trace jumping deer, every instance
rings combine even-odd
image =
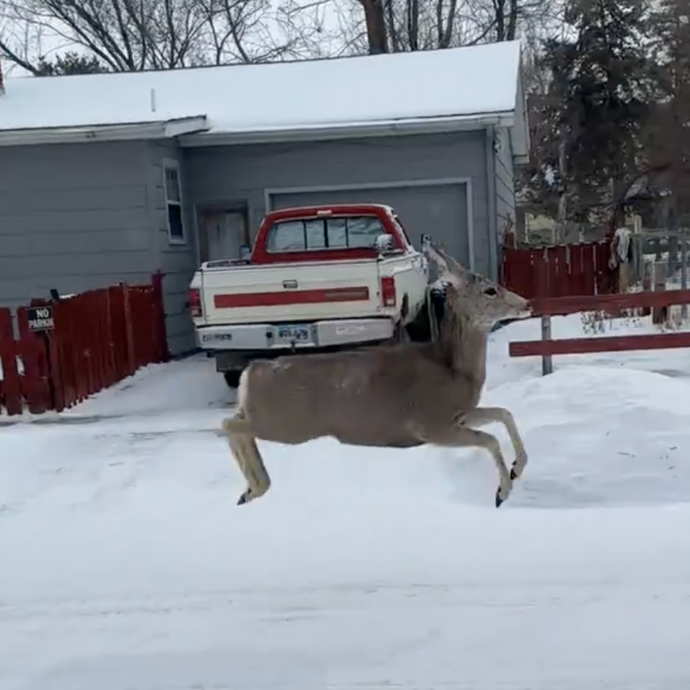
[[[487,334],[498,321],[529,317],[528,302],[522,297],[461,266],[443,250],[426,241],[424,251],[438,269],[437,285],[445,291],[445,302],[437,336],[430,342],[406,342],[336,353],[282,356],[275,359],[253,361],[242,373],[238,389],[238,407],[235,415],[221,423],[233,455],[249,486],[239,499],[238,506],[263,496],[270,487],[270,478],[257,445],[257,439],[294,446],[328,435],[347,445],[398,448],[409,448],[427,444],[445,447],[477,447],[486,449],[494,461],[500,478],[495,500],[497,508],[509,497],[514,480],[521,476],[527,464],[527,453],[511,412],[501,407],[478,407],[486,375]],[[516,456],[509,472],[497,437],[475,428],[494,422],[505,425]]]

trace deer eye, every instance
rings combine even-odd
[[[497,290],[493,287],[489,287],[484,290],[484,294],[490,297],[496,297],[498,293],[497,294]]]

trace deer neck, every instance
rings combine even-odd
[[[469,316],[459,315],[453,319],[452,327],[447,329],[445,335],[442,339],[442,346],[444,350],[444,358],[454,373],[478,384],[480,388],[484,385],[486,374],[486,356],[488,335],[485,330],[477,326]]]

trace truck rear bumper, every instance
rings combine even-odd
[[[273,351],[287,353],[294,350],[304,350],[340,347],[387,340],[393,337],[395,329],[395,323],[389,318],[372,318],[370,319],[347,319],[318,321],[310,323],[281,324],[247,324],[197,327],[196,332],[197,344],[201,349],[216,351],[243,351],[258,352]]]

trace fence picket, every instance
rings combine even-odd
[[[10,310],[3,307],[0,311],[0,358],[3,374],[0,378],[0,411],[3,407],[9,415],[21,414],[22,408],[21,378],[18,367],[17,357],[18,353],[14,337],[12,315]]]
[[[31,331],[28,323],[27,308],[23,307],[17,310],[17,317],[19,333],[19,350],[24,369],[22,381],[23,396],[31,413],[36,414],[44,413],[51,407],[48,384],[46,373],[47,368],[45,342],[39,335]]]
[[[562,297],[611,293],[615,285],[612,271],[608,267],[608,260],[610,245],[608,241],[572,245],[557,245],[538,248],[520,248],[504,247],[502,257],[502,281],[505,286],[528,299],[539,297]]]

